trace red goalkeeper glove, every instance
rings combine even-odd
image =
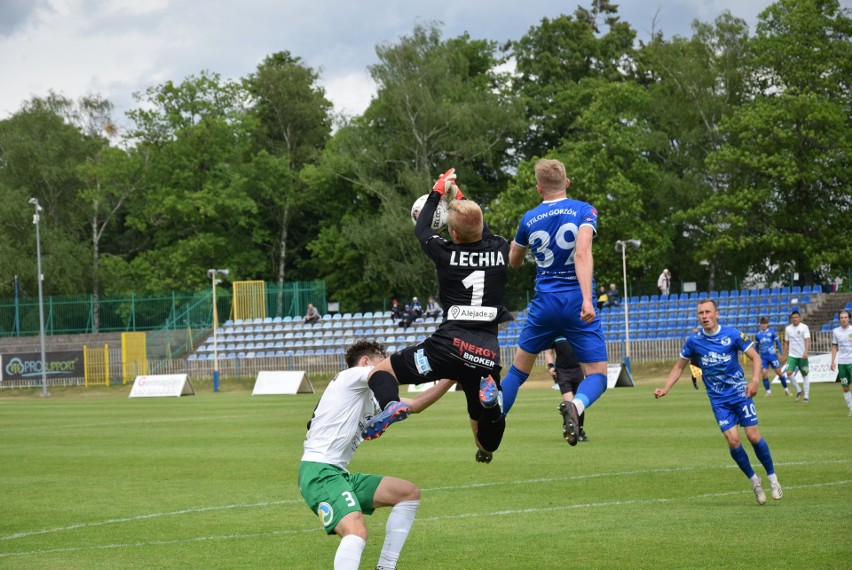
[[[451,168],[440,176],[433,186],[433,190],[439,193],[442,197],[454,186],[454,182],[456,177],[454,168]]]

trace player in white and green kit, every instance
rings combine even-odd
[[[799,401],[804,396],[804,402],[808,402],[810,385],[809,376],[809,365],[808,356],[810,345],[810,334],[809,327],[802,322],[798,307],[793,307],[790,317],[791,324],[785,327],[784,352],[787,356],[786,371],[788,379],[796,391],[796,400]],[[804,390],[800,391],[795,376],[797,370],[801,372],[804,386]]]
[[[849,415],[852,416],[852,393],[850,393],[850,383],[852,383],[852,326],[850,326],[850,311],[844,310],[839,313],[840,326],[833,329],[832,334],[831,361],[831,370],[838,370],[838,378],[841,383],[844,394],[844,398],[849,409]]]
[[[363,514],[372,514],[375,508],[392,506],[386,527],[386,536],[377,568],[395,568],[398,557],[411,529],[420,501],[420,491],[413,483],[399,478],[348,472],[346,468],[362,440],[361,432],[369,419],[380,410],[367,383],[369,371],[385,358],[383,344],[362,340],[353,344],[346,352],[345,359],[349,368],[341,372],[331,381],[320,399],[309,422],[299,473],[299,489],[310,509],[318,515],[327,533],[339,535],[341,539],[334,560],[334,570],[358,570],[368,534]],[[440,381],[414,399],[404,400],[410,407],[412,413],[418,413],[439,399],[454,383],[449,381]]]

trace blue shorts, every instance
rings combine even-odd
[[[761,355],[761,367],[763,370],[774,369],[780,369],[781,365],[780,361],[776,355]]]
[[[715,402],[711,400],[711,407],[721,431],[724,432],[738,425],[746,427],[758,425],[758,420],[755,406],[752,399],[744,397]]]
[[[569,341],[580,363],[606,362],[607,358],[606,342],[598,316],[590,324],[581,320],[582,295],[579,289],[575,291],[552,293],[536,293],[530,304],[529,313],[518,340],[518,346],[527,353],[536,354],[550,348],[556,337],[563,336]]]

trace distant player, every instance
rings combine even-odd
[[[436,266],[440,303],[444,308],[443,319],[437,330],[423,341],[399,351],[378,365],[370,374],[369,385],[383,409],[364,429],[365,440],[379,437],[392,423],[405,419],[408,413],[404,403],[399,402],[399,384],[416,384],[444,378],[458,381],[467,398],[467,407],[477,449],[475,460],[488,464],[499,446],[505,429],[505,419],[499,406],[500,350],[497,336],[499,324],[513,319],[502,303],[508,271],[507,263],[509,244],[505,238],[491,233],[477,204],[464,198],[455,183],[454,169],[450,169],[437,180],[417,219],[415,233],[424,251]],[[430,221],[440,200],[447,194],[453,195],[448,207],[447,227],[452,240],[446,240],[432,230]]]
[[[783,492],[778,480],[768,445],[759,433],[757,413],[752,399],[758,390],[758,381],[761,375],[760,359],[751,341],[735,328],[718,325],[719,312],[715,300],[705,299],[699,302],[697,311],[702,330],[690,336],[681,350],[680,357],[671,370],[664,388],[655,390],[655,397],[659,399],[665,396],[678,380],[684,368],[691,362],[701,367],[703,379],[715,418],[727,441],[732,458],[752,483],[756,501],[761,505],[765,504],[767,499],[761,479],[754,471],[740,440],[738,425],[742,427],[759,460],[767,472],[773,499],[782,499]],[[740,350],[752,360],[752,380],[747,382],[738,360]]]
[[[850,393],[850,384],[852,384],[852,326],[850,326],[850,311],[846,310],[842,310],[839,314],[840,326],[833,329],[832,334],[831,361],[831,370],[838,370],[838,379],[841,383],[846,403],[849,410],[849,415],[852,416],[852,393]]]
[[[785,329],[785,337],[783,343],[783,350],[787,357],[786,370],[788,381],[792,383],[796,393],[797,402],[804,396],[803,401],[808,402],[810,385],[809,376],[809,362],[810,334],[809,327],[801,322],[801,317],[798,307],[793,307],[790,316],[790,324]],[[801,372],[804,390],[800,391],[795,375],[797,370]]]
[[[569,184],[564,165],[558,160],[540,159],[535,166],[536,189],[542,200],[540,205],[523,215],[509,253],[509,264],[516,269],[523,264],[527,250],[532,251],[536,264],[535,294],[530,304],[530,310],[520,335],[513,364],[502,381],[504,412],[509,413],[521,385],[527,380],[539,353],[549,348],[555,337],[563,336],[570,342],[581,364],[585,378],[572,401],[564,401],[560,406],[563,422],[563,436],[570,445],[576,445],[580,435],[579,416],[603,394],[607,387],[607,348],[600,320],[595,311],[592,242],[597,230],[598,212],[591,204],[566,197]]]
[[[563,336],[554,341],[552,348],[545,351],[545,358],[551,375],[555,380],[564,401],[572,401],[578,389],[584,378],[581,366],[570,344]],[[579,415],[579,431],[578,442],[589,442],[584,427],[585,412]]]
[[[769,319],[765,316],[760,318],[759,322],[760,330],[755,336],[756,349],[761,358],[761,365],[763,382],[766,392],[766,397],[772,397],[771,384],[769,378],[769,369],[773,368],[784,390],[785,395],[791,395],[787,386],[786,375],[782,369],[781,359],[784,357],[782,344],[775,330],[769,330]]]
[[[396,568],[396,563],[414,521],[420,502],[420,490],[409,481],[390,477],[350,472],[346,469],[361,441],[361,431],[368,420],[378,409],[367,383],[367,375],[373,366],[385,358],[384,347],[377,342],[361,340],[353,344],[346,352],[345,359],[349,368],[339,373],[329,384],[319,401],[309,422],[299,473],[299,489],[309,508],[318,515],[327,533],[341,537],[333,565],[336,570],[358,569],[368,535],[363,514],[370,514],[378,507],[392,506],[386,526],[386,537],[377,568]],[[442,381],[407,402],[413,414],[421,411],[436,401],[452,386],[452,382]]]

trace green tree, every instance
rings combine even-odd
[[[24,104],[19,112],[0,123],[0,191],[4,206],[0,211],[0,263],[8,275],[20,275],[23,292],[32,295],[37,290],[36,269],[34,261],[35,233],[32,223],[33,208],[27,203],[30,198],[38,199],[43,210],[40,220],[43,257],[44,287],[46,294],[78,293],[89,289],[91,272],[86,261],[89,257],[85,227],[85,214],[76,198],[84,185],[77,174],[77,168],[100,149],[104,141],[86,135],[63,116],[75,103],[52,93],[44,98],[36,97]],[[2,279],[0,289],[11,294],[11,280]]]
[[[625,22],[620,22],[617,13],[617,6],[607,1],[594,0],[589,10],[579,6],[573,15],[562,15],[553,19],[545,18],[510,47],[516,62],[515,87],[523,97],[531,127],[520,142],[520,154],[525,158],[542,155],[559,146],[563,139],[575,136],[575,122],[593,96],[598,85],[628,79],[632,65],[635,31]],[[601,34],[600,19],[607,25],[607,33]]]
[[[698,248],[741,259],[747,271],[785,282],[792,272],[812,276],[819,282],[848,272],[852,266],[852,245],[831,229],[845,226],[852,206],[852,190],[849,186],[852,149],[852,100],[848,78],[852,77],[852,22],[847,11],[841,10],[836,0],[780,0],[762,12],[752,47],[756,73],[751,84],[751,99],[736,109],[732,116],[721,124],[726,143],[708,157],[708,164],[721,181],[718,191],[700,207],[704,213],[714,212],[719,238],[712,243],[701,243]]]
[[[244,86],[252,98],[250,113],[252,124],[262,150],[252,158],[252,166],[244,181],[254,188],[252,192],[259,205],[265,234],[259,245],[269,252],[268,260],[279,285],[283,285],[288,266],[288,256],[303,259],[310,256],[305,245],[319,233],[316,212],[321,206],[306,189],[298,174],[301,169],[317,160],[331,132],[332,120],[332,103],[327,99],[323,88],[318,85],[319,75],[288,52],[280,52],[265,58],[256,71],[244,80]],[[279,315],[282,301],[279,297]]]
[[[647,287],[653,290],[655,277],[662,263],[672,268],[677,279],[702,283],[702,288],[715,289],[718,279],[731,283],[743,274],[742,259],[730,251],[722,252],[710,247],[697,247],[693,245],[715,243],[721,229],[717,224],[717,210],[704,207],[708,199],[718,191],[721,183],[717,174],[707,171],[706,156],[720,148],[725,139],[718,125],[746,99],[746,84],[754,72],[748,57],[748,28],[745,22],[725,12],[711,24],[694,21],[692,38],[676,37],[667,42],[658,34],[637,53],[638,76],[650,94],[649,116],[653,129],[647,149],[650,157],[666,174],[646,202],[648,210],[656,213],[669,241],[666,250],[657,252],[663,261],[648,269]]]
[[[451,166],[456,166],[464,193],[485,206],[505,188],[513,144],[526,125],[516,97],[510,93],[508,77],[494,72],[500,61],[495,43],[471,39],[466,35],[443,41],[438,27],[415,26],[414,32],[397,43],[378,46],[379,63],[369,69],[377,86],[377,95],[363,116],[344,123],[329,143],[317,168],[305,173],[317,196],[333,197],[342,209],[338,222],[325,225],[310,247],[316,261],[326,267],[329,289],[336,298],[349,304],[380,300],[392,293],[402,296],[434,294],[434,270],[419,249],[409,221],[409,208],[416,198],[429,190],[436,176]]]
[[[137,97],[141,106],[127,113],[137,127],[131,132],[144,167],[138,187],[127,201],[125,244],[132,245],[123,255],[105,259],[102,265],[117,287],[153,290],[200,287],[207,283],[206,269],[228,267],[236,278],[253,278],[264,275],[266,264],[255,240],[258,218],[258,205],[244,183],[251,146],[244,105],[246,94],[238,83],[222,81],[217,73],[204,72],[197,76],[190,76],[178,85],[169,82],[149,89]]]

